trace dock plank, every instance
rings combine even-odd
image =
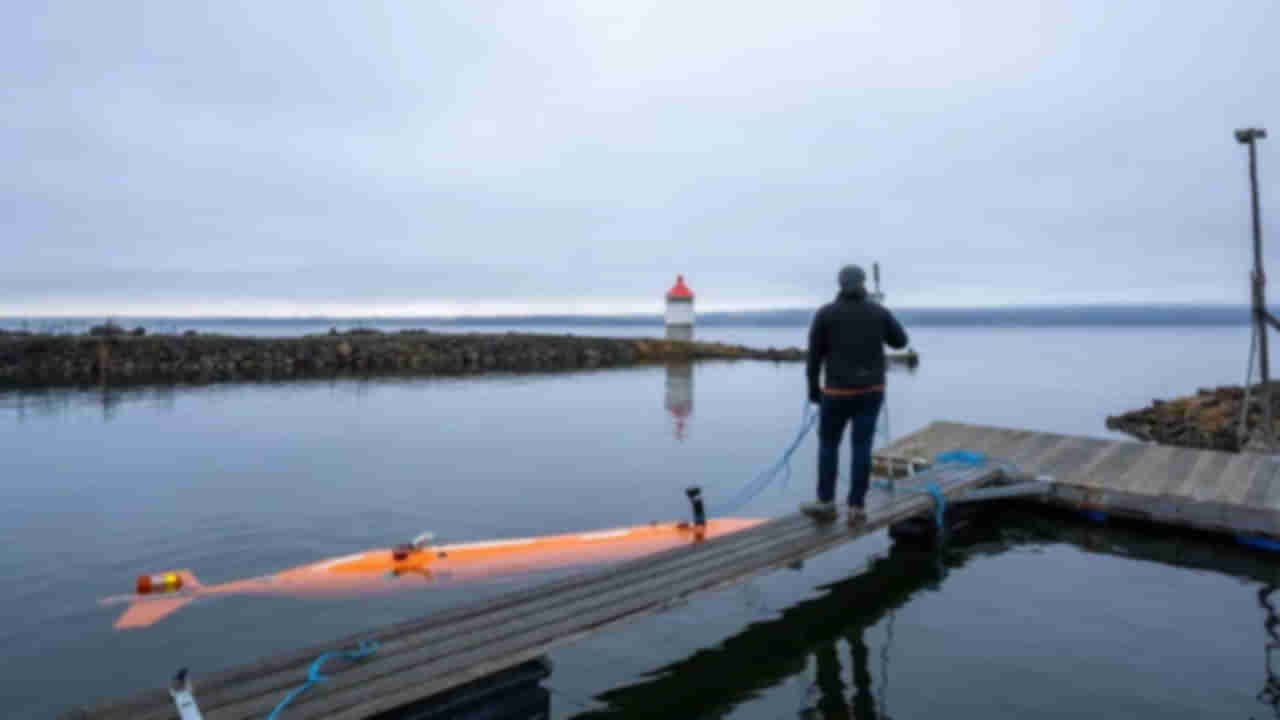
[[[956,424],[950,424],[939,428],[934,439],[936,449],[932,454],[954,450],[965,450],[972,449],[975,439],[981,435],[981,430],[975,427]]]
[[[1028,441],[1023,443],[1017,450],[1017,463],[1032,470],[1038,468],[1045,454],[1063,440],[1061,436],[1046,433],[1033,435]]]
[[[1228,467],[1228,471],[1224,476],[1221,491],[1221,500],[1231,504],[1244,505],[1244,498],[1251,485],[1253,477],[1259,466],[1265,459],[1263,455],[1251,453],[1242,453],[1238,464],[1234,463]]]
[[[1246,482],[1254,458],[1252,454],[1243,453],[1233,455],[1224,467],[1211,490],[1206,490],[1206,501],[1212,501],[1230,503],[1234,486],[1241,483]]]
[[[1088,438],[1073,438],[1072,442],[1063,446],[1055,456],[1043,464],[1035,468],[1036,474],[1047,476],[1055,480],[1065,481],[1080,469],[1089,465],[1096,456],[1106,449],[1107,445],[1104,441]]]
[[[932,424],[914,438],[908,435],[902,442],[914,442],[921,437],[928,437],[930,453],[961,440],[982,447],[1003,449],[1013,446],[1023,469],[1054,476],[1054,484],[1046,502],[1118,513],[1185,527],[1228,533],[1255,533],[1280,538],[1280,464],[1258,454],[1200,450],[1135,442],[1073,437],[1015,429],[942,422]]]
[[[1065,466],[1073,463],[1072,458],[1079,454],[1082,448],[1081,438],[1077,438],[1066,436],[1056,436],[1057,441],[1041,453],[1034,463],[1028,467],[1036,474],[1051,474]]]
[[[1212,500],[1220,484],[1229,462],[1236,456],[1232,453],[1224,452],[1201,453],[1202,459],[1179,487],[1170,491],[1175,494],[1190,497],[1193,501],[1202,502]]]
[[[1262,501],[1262,505],[1267,508],[1280,510],[1280,481],[1272,483],[1265,496]]]
[[[1144,446],[1136,443],[1120,442],[1099,462],[1089,469],[1093,485],[1100,487],[1118,487],[1120,479],[1125,477],[1134,466],[1144,457],[1146,450]]]
[[[1109,443],[1095,454],[1089,462],[1073,471],[1070,477],[1060,479],[1065,484],[1071,484],[1076,486],[1099,487],[1103,484],[1101,478],[1105,476],[1105,472],[1099,470],[1106,463],[1115,462],[1112,457],[1123,452],[1125,445],[1117,443]]]
[[[1162,478],[1157,478],[1153,486],[1157,494],[1169,496],[1175,496],[1180,495],[1178,491],[1191,476],[1197,466],[1207,463],[1209,459],[1206,454],[1193,449],[1183,448],[1175,448],[1173,453],[1169,460],[1166,475]]]
[[[1251,506],[1261,506],[1271,488],[1275,485],[1278,465],[1276,459],[1272,456],[1265,456],[1257,465],[1242,499],[1243,504]]]
[[[1111,485],[1113,489],[1144,495],[1158,495],[1157,489],[1168,475],[1169,466],[1174,457],[1176,448],[1168,446],[1150,445],[1143,447],[1143,452],[1137,461],[1119,478]]]
[[[1016,457],[1017,449],[1030,440],[1033,434],[1029,431],[1007,431],[996,436],[996,440],[989,445],[989,454],[996,459],[1011,460]]]

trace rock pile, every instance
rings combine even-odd
[[[1238,433],[1244,394],[1241,386],[1225,386],[1198,390],[1197,394],[1167,401],[1156,399],[1150,406],[1105,419],[1107,428],[1127,433],[1141,440],[1193,448],[1237,451],[1243,448]],[[1246,448],[1261,441],[1258,433],[1265,422],[1259,385],[1251,389],[1244,444]],[[1272,383],[1273,415],[1280,422],[1280,383]]]
[[[704,359],[752,359],[795,362],[804,360],[805,352],[796,348],[759,350],[735,345],[633,338],[625,339],[527,334],[450,334],[416,331],[389,333],[363,331],[291,338],[262,338],[185,334],[181,336],[116,333],[95,336],[0,334],[0,386],[82,385],[103,382],[122,384],[169,383],[200,383],[245,380],[326,377],[348,374],[461,375],[492,371],[507,372],[557,371]]]

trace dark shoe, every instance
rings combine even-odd
[[[866,514],[864,508],[857,506],[850,506],[848,510],[847,523],[850,528],[854,528],[861,527],[866,521]]]
[[[834,502],[822,502],[803,503],[800,507],[800,511],[806,515],[816,520],[825,521],[829,521],[833,520],[837,517],[838,513]]]

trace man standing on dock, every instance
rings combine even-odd
[[[886,377],[885,344],[897,350],[907,347],[908,339],[903,327],[887,309],[870,299],[865,286],[865,272],[855,264],[840,269],[838,276],[840,291],[835,300],[819,309],[813,321],[809,336],[807,372],[809,400],[820,405],[817,502],[802,504],[801,510],[815,519],[832,520],[837,516],[835,497],[839,445],[846,425],[851,423],[852,456],[848,522],[852,527],[865,521],[864,505],[871,471],[871,450],[876,422],[883,402]],[[825,386],[820,385],[819,375],[825,364]]]

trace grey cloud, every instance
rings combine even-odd
[[[794,7],[664,3],[623,7],[468,3],[453,7],[219,3],[200,8],[176,3],[56,4],[0,8],[0,243],[0,314],[148,303],[151,313],[197,312],[222,302],[320,304],[339,296],[350,309],[456,303],[568,306],[595,301],[643,306],[683,271],[706,302],[726,307],[825,300],[841,263],[882,261],[893,302],[966,305],[976,302],[1241,300],[1248,259],[1244,156],[1229,134],[1239,124],[1275,122],[1277,74],[1271,39],[1280,33],[1280,10],[1267,1],[1203,4],[1093,2],[914,7],[893,3],[801,3]],[[1279,136],[1261,145],[1265,213],[1280,195]]]

